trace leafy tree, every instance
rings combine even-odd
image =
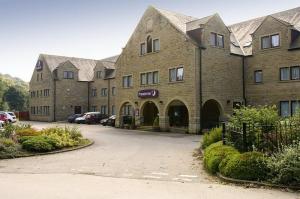
[[[11,110],[15,110],[22,111],[24,110],[24,106],[26,101],[26,97],[23,92],[18,89],[14,87],[9,87],[9,88],[4,94],[4,99],[8,104]]]

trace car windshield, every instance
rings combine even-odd
[[[15,116],[15,114],[11,112],[8,112],[9,115],[14,116]]]

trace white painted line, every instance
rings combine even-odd
[[[156,176],[144,175],[143,178],[149,178],[156,179],[160,179],[162,177]]]
[[[179,175],[180,177],[189,178],[197,178],[199,176],[193,175]]]
[[[153,172],[150,174],[155,175],[168,176],[170,174],[167,173],[157,172]]]

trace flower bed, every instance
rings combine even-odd
[[[92,143],[90,140],[83,138],[79,130],[75,128],[71,128],[67,127],[63,128],[59,127],[51,128],[44,129],[39,131],[33,128],[29,125],[14,125],[8,124],[0,133],[0,159],[15,158],[17,157],[30,156],[37,154],[49,153],[63,151],[73,150],[77,148],[81,148],[88,145]]]

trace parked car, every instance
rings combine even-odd
[[[5,112],[8,118],[8,120],[10,123],[14,123],[17,122],[17,118],[15,114],[13,113],[15,112]]]
[[[104,126],[115,126],[115,121],[116,117],[117,116],[113,115],[109,117],[101,120],[100,123],[101,124]]]
[[[0,115],[0,121],[2,121],[6,123],[8,123],[8,121],[9,123],[8,118],[5,112],[1,112]]]
[[[106,116],[108,115],[102,114],[99,112],[89,112],[91,113],[87,113],[85,122],[87,124],[93,124],[100,123],[101,120],[108,117]]]
[[[84,124],[86,119],[85,116],[86,118],[86,113],[82,115],[83,116],[77,117],[74,121],[75,123],[80,124]]]
[[[74,123],[76,119],[77,118],[83,116],[83,114],[72,114],[74,115],[70,115],[67,120],[68,120],[69,123]]]

